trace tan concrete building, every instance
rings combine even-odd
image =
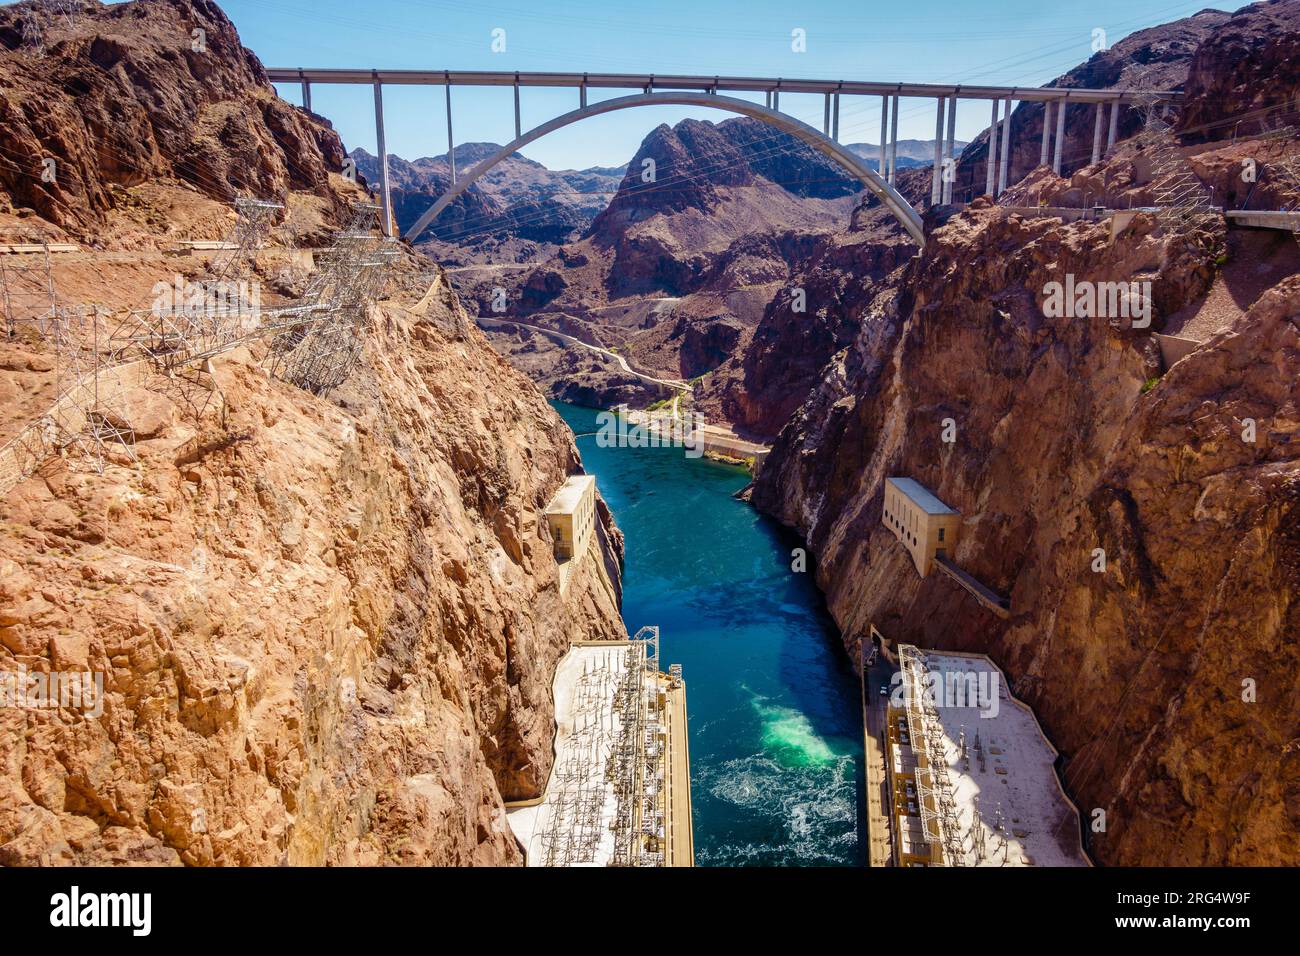
[[[568,560],[583,553],[594,526],[595,504],[595,477],[588,474],[568,477],[547,507],[545,513],[554,541],[554,550],[557,560]]]
[[[553,539],[554,554],[559,566],[559,584],[561,595],[565,593],[574,568],[588,549],[595,523],[595,477],[590,475],[577,475],[568,477],[547,507],[545,514]]]
[[[892,477],[886,479],[882,519],[885,525],[907,548],[920,575],[924,578],[931,571],[935,557],[952,557],[960,527],[960,513],[942,502],[926,488],[911,478]]]

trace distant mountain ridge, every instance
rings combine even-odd
[[[430,229],[429,237],[467,244],[509,236],[541,243],[562,243],[580,235],[614,195],[626,167],[594,167],[586,169],[553,171],[517,152],[489,171],[452,204]],[[451,169],[447,154],[410,161],[390,153],[388,163],[394,211],[399,228],[406,230],[451,186]],[[495,143],[479,142],[456,145],[454,153],[458,176],[502,148]],[[371,186],[379,182],[379,159],[360,147],[349,154]]]
[[[903,168],[933,165],[935,145],[935,140],[904,139],[898,141],[896,154],[898,167]],[[877,170],[880,157],[881,146],[867,142],[845,144],[846,148],[864,159],[875,161]],[[954,156],[959,156],[969,142],[957,140],[954,143]]]

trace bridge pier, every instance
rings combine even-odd
[[[941,171],[942,185],[942,202],[947,204],[952,202],[955,173],[955,167],[953,163],[955,147],[955,127],[957,103],[956,95],[948,97],[947,133],[945,150],[944,167]]]
[[[1121,106],[1121,101],[1117,99],[1111,102],[1111,108],[1109,120],[1109,127],[1106,147],[1107,153],[1114,147],[1117,136],[1118,117]]]
[[[457,175],[454,153],[453,119],[452,110],[451,87],[449,79],[445,91],[448,149],[448,154],[450,170],[451,184],[455,186]]]
[[[514,85],[514,106],[515,138],[517,139],[522,135],[521,122],[520,97],[520,86],[517,73]]]
[[[880,153],[878,170],[881,176],[888,182],[892,182],[892,177],[888,168],[889,135],[888,131],[889,109],[889,96],[881,96],[881,120]]]
[[[999,100],[993,99],[991,121],[989,129],[988,148],[986,166],[986,176],[985,191],[987,195],[993,196],[995,188],[998,144],[998,122]]]
[[[1096,103],[1095,108],[1094,135],[1090,162],[1095,165],[1100,161],[1102,146],[1102,136],[1104,113],[1104,103]]]
[[[301,80],[301,89],[303,105],[304,110],[308,112],[312,112],[311,97],[311,86],[309,81],[304,76]]]
[[[1049,100],[1044,102],[1044,108],[1043,125],[1040,152],[1040,166],[1047,166],[1048,158],[1049,142],[1051,127],[1052,107],[1053,101]]]
[[[939,205],[942,194],[941,169],[943,156],[945,97],[937,98],[934,162],[932,171],[931,206]]]
[[[830,136],[831,113],[831,94],[828,92],[824,94],[824,112],[823,135]]]
[[[832,137],[837,143],[839,140],[839,127],[840,105],[840,95],[837,91],[834,95],[833,112],[833,122]]]
[[[899,95],[895,93],[892,97],[891,128],[891,143],[889,153],[889,166],[888,183],[893,186],[896,176],[896,169],[898,134]]]
[[[1063,99],[1058,104],[1056,120],[1056,138],[1053,159],[1053,171],[1057,176],[1061,176],[1063,146],[1065,134],[1065,124],[1067,109],[1067,102]]]
[[[1006,189],[1009,169],[1009,146],[1011,135],[1011,97],[1007,96],[1004,101],[1003,122],[997,191],[995,195],[999,195]]]
[[[382,85],[377,76],[373,79],[377,141],[377,147],[380,172],[381,233],[386,237],[392,237],[391,197],[384,124],[382,94]]]

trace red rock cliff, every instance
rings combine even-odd
[[[171,392],[140,389],[128,396],[139,463],[113,456],[102,478],[56,460],[5,497],[0,535],[0,655],[7,669],[103,672],[103,716],[0,708],[0,861],[5,864],[176,863],[199,864],[473,864],[518,862],[519,852],[504,821],[503,801],[537,795],[549,772],[554,730],[550,677],[571,640],[625,636],[618,613],[621,539],[602,504],[598,559],[587,560],[561,599],[543,508],[578,460],[570,434],[533,385],[498,359],[445,290],[416,310],[408,293],[385,305],[364,364],[329,402],[267,378],[244,351],[217,360],[214,375],[224,406],[196,423]],[[5,345],[3,387],[33,387],[41,355]]]
[[[1158,330],[1164,317],[1205,298],[1223,242],[1221,227],[1171,244],[1156,237],[1150,220],[1110,245],[1104,226],[1000,218],[994,211],[974,209],[937,230],[904,278],[895,304],[866,323],[853,347],[832,361],[817,392],[784,431],[755,489],[755,502],[804,534],[819,557],[818,580],[851,649],[876,625],[889,639],[992,653],[1065,755],[1063,778],[1089,820],[1095,807],[1107,810],[1108,831],[1089,835],[1093,857],[1110,864],[1272,864],[1294,862],[1300,852],[1300,761],[1294,737],[1300,711],[1294,694],[1300,610],[1300,279],[1286,279],[1162,376],[1151,332],[1100,319],[1047,318],[1040,304],[1045,284],[1071,273],[1091,279],[1152,281]],[[880,521],[883,480],[892,475],[914,476],[963,514],[955,561],[1012,601],[1012,618],[1000,621],[942,575],[919,578],[904,550]],[[1096,548],[1106,552],[1106,573],[1091,570]],[[1256,702],[1242,701],[1247,678],[1259,689]],[[1246,418],[1256,422],[1257,440],[1243,441]],[[942,440],[948,419],[955,425],[955,441]]]

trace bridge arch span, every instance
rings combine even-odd
[[[925,245],[921,217],[908,201],[855,154],[813,127],[788,115],[746,100],[711,93],[682,91],[663,91],[624,96],[585,106],[557,117],[530,130],[474,166],[431,206],[406,233],[405,238],[412,242],[454,201],[476,181],[500,162],[530,143],[554,131],[591,117],[623,109],[655,105],[685,105],[719,109],[757,119],[793,136],[837,163],[857,179],[890,210],[917,244]]]

